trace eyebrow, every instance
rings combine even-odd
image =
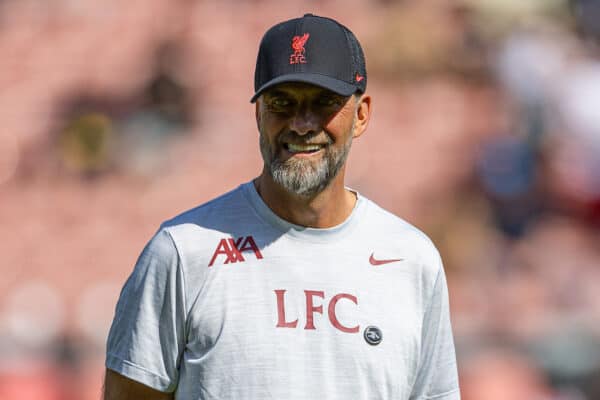
[[[279,96],[291,96],[291,94],[280,89],[273,89],[273,90],[265,92],[266,95],[270,97]]]

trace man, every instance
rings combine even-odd
[[[365,93],[367,78],[363,52],[353,33],[333,20],[310,15],[277,24],[266,33],[260,45],[255,76],[255,107],[264,167],[259,177],[214,200],[164,223],[144,250],[122,292],[108,341],[105,399],[435,399],[440,400],[459,399],[455,357],[449,317],[446,282],[439,253],[423,233],[344,186],[345,162],[353,140],[365,133],[371,112],[371,98]]]

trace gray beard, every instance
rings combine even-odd
[[[289,159],[285,162],[280,160],[277,155],[275,150],[271,148],[264,135],[261,130],[260,137],[260,148],[264,163],[265,168],[269,173],[275,182],[287,191],[295,194],[301,196],[309,197],[319,193],[325,189],[337,175],[345,163],[347,159],[351,146],[352,140],[351,136],[340,150],[335,150],[331,147],[327,147],[323,158],[316,163],[308,160]]]

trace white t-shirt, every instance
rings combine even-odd
[[[175,393],[176,399],[366,399],[460,400],[455,354],[450,322],[446,281],[439,254],[429,239],[420,231],[360,195],[352,213],[343,224],[329,229],[305,228],[282,220],[267,207],[250,182],[216,199],[167,221],[144,249],[120,296],[107,344],[107,368],[158,390]]]

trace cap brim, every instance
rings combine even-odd
[[[293,82],[299,82],[312,84],[329,90],[343,96],[350,96],[360,89],[355,85],[323,75],[310,73],[299,73],[295,74],[288,74],[280,76],[271,80],[260,87],[253,96],[249,102],[254,103],[263,92],[279,84]]]

